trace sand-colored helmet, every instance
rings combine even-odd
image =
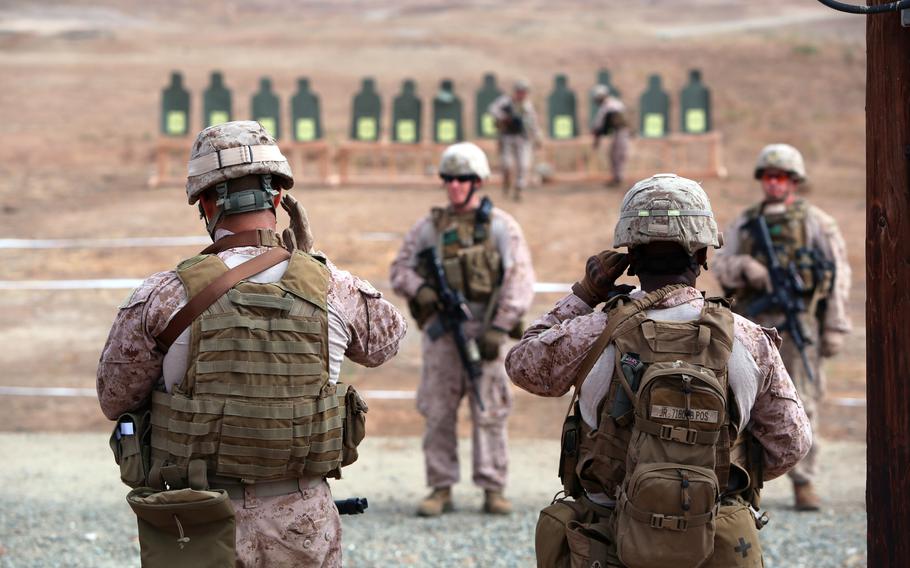
[[[633,247],[654,242],[676,242],[690,254],[709,246],[720,249],[724,241],[718,230],[707,194],[697,182],[669,173],[662,173],[637,182],[626,194],[622,202],[620,216],[615,229],[613,247]]]
[[[760,179],[765,169],[777,169],[788,173],[793,177],[796,182],[805,182],[807,178],[806,171],[803,158],[800,152],[793,146],[779,143],[765,146],[760,153],[756,163],[754,175],[756,179]]]
[[[490,174],[490,168],[488,160],[483,150],[475,144],[468,142],[460,142],[452,145],[445,149],[441,157],[439,168],[439,175],[459,176],[473,175],[482,180],[489,178]]]
[[[188,201],[191,205],[197,202],[201,194],[208,188],[218,183],[252,174],[272,174],[274,183],[285,189],[293,187],[293,176],[286,158],[282,154],[274,138],[257,121],[233,121],[209,127],[199,133],[191,150],[186,187]]]
[[[606,98],[610,95],[610,88],[606,85],[601,84],[597,84],[592,90],[592,94],[595,100],[602,100]]]
[[[530,83],[527,79],[521,78],[515,81],[513,85],[513,91],[516,92],[520,91],[522,92],[526,92],[530,91]]]

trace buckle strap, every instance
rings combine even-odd
[[[647,419],[636,418],[636,426],[639,430],[664,440],[673,441],[690,445],[712,445],[716,444],[720,436],[720,431],[705,431],[689,428],[658,423]]]
[[[644,511],[634,506],[629,500],[627,496],[623,494],[620,499],[619,508],[634,519],[651,527],[657,529],[664,529],[678,531],[685,531],[689,528],[695,528],[706,524],[714,519],[717,513],[718,507],[717,503],[709,512],[697,515],[686,515],[682,516],[674,515],[668,515]]]
[[[243,480],[233,481],[219,480],[209,484],[211,489],[223,489],[231,499],[240,500],[251,495],[259,499],[290,494],[317,486],[324,478],[320,476],[308,476],[310,477],[295,478],[261,482],[250,482]]]

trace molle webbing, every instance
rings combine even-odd
[[[181,333],[204,311],[235,285],[242,280],[265,270],[289,258],[291,254],[283,249],[272,249],[267,252],[222,273],[212,280],[202,289],[191,295],[189,301],[170,320],[164,330],[156,337],[156,341],[161,349],[166,352]]]
[[[326,298],[329,282],[328,269],[319,261],[299,251],[291,255],[286,272],[279,282],[261,284],[242,280],[215,300],[192,324],[188,371],[172,395],[157,392],[153,399],[152,462],[186,468],[191,460],[203,460],[210,477],[237,478],[253,481],[331,474],[341,466],[346,388],[328,383],[328,327]],[[177,273],[191,298],[229,270],[217,256],[203,255],[180,264]]]
[[[616,421],[610,414],[621,386],[619,361],[624,354],[636,353],[646,368],[656,363],[669,363],[680,360],[692,365],[711,369],[723,390],[727,392],[727,364],[733,347],[733,317],[725,302],[707,298],[699,320],[684,322],[651,320],[645,312],[670,294],[685,286],[675,285],[663,288],[637,300],[620,297],[607,306],[610,311],[606,332],[616,350],[616,364],[611,383],[600,410],[596,432],[586,427],[580,463],[587,464],[580,473],[582,485],[590,492],[613,494],[626,475],[627,458],[633,421]],[[729,457],[731,442],[729,416],[724,412],[724,419],[719,431],[707,431],[679,426],[669,426],[636,416],[634,425],[639,430],[671,443],[705,446],[717,445],[715,472],[723,488],[729,473]]]

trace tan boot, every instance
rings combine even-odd
[[[502,491],[492,490],[485,490],[485,499],[483,509],[485,513],[497,515],[509,515],[512,511],[512,503],[506,498],[505,498]]]
[[[818,511],[821,507],[821,500],[815,491],[811,482],[799,484],[794,484],[794,493],[795,509],[798,511]]]
[[[417,515],[423,517],[435,517],[447,512],[451,512],[453,508],[451,493],[451,488],[448,487],[434,488],[430,495],[422,500],[417,510]]]

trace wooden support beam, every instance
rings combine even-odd
[[[867,174],[866,260],[867,398],[868,403],[867,458],[868,565],[883,568],[901,568],[910,566],[910,438],[910,277],[910,29],[901,27],[899,13],[893,13],[867,16],[867,51],[866,142]],[[883,0],[871,0],[870,5],[885,4]]]

